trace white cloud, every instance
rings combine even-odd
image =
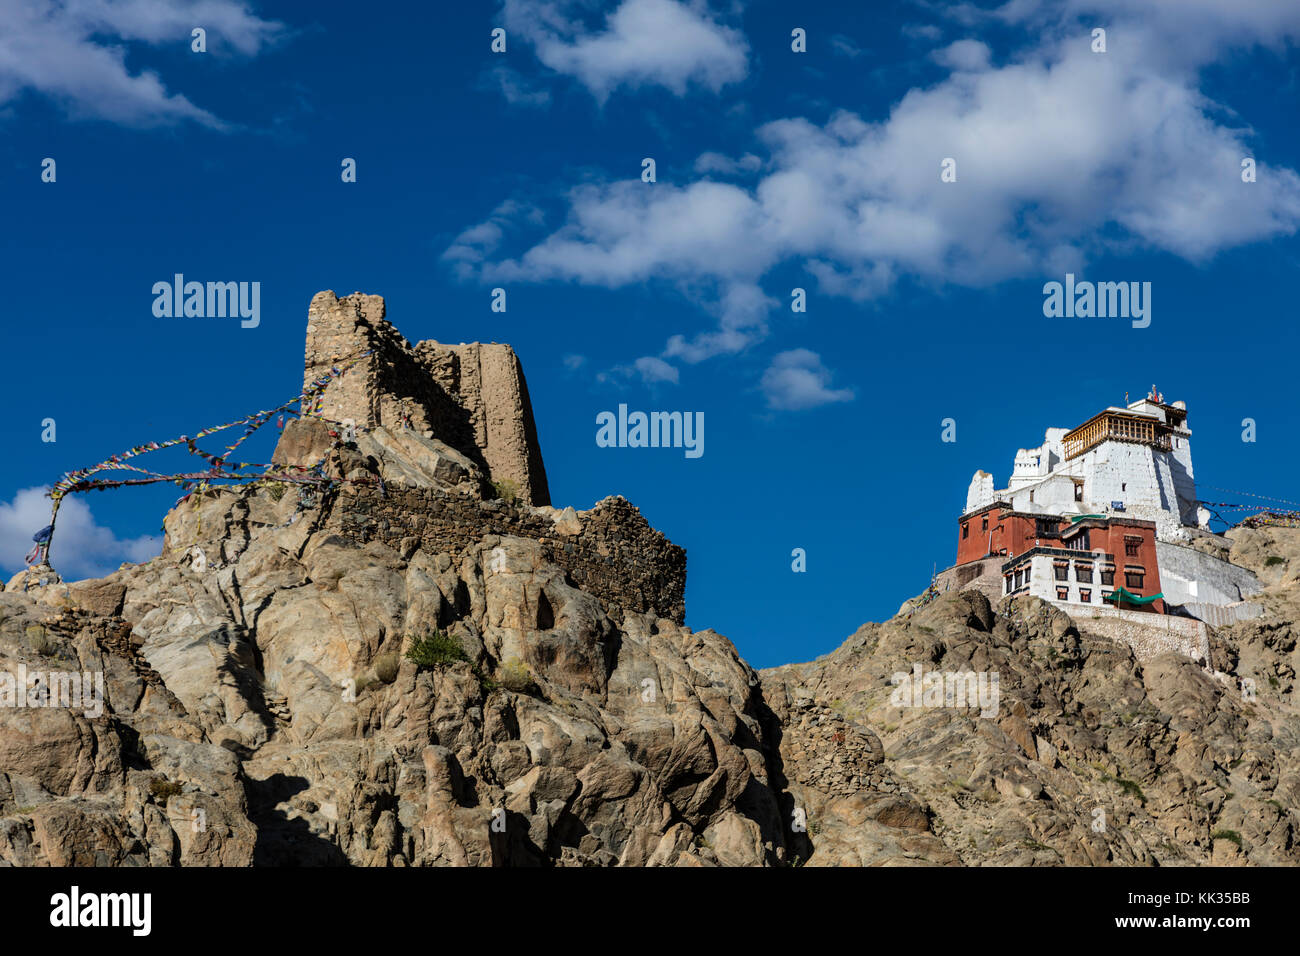
[[[778,353],[763,375],[760,383],[769,408],[781,410],[803,410],[827,404],[851,401],[855,392],[849,388],[835,390],[830,388],[832,374],[822,363],[818,354],[806,349],[795,349]]]
[[[767,315],[776,303],[755,284],[733,283],[726,286],[719,302],[708,307],[719,314],[718,329],[688,338],[679,334],[671,336],[664,351],[665,356],[679,358],[690,363],[697,363],[716,356],[741,352],[750,345],[766,338],[768,331]]]
[[[937,26],[930,24],[906,24],[900,29],[903,35],[915,40],[937,42],[942,36],[942,30]]]
[[[68,581],[102,576],[115,570],[123,561],[142,562],[158,555],[162,546],[162,536],[144,536],[132,539],[118,539],[112,530],[98,525],[84,499],[72,496],[64,499],[60,508],[51,553],[55,569]],[[44,488],[37,487],[20,490],[10,503],[0,502],[0,567],[10,574],[22,569],[25,555],[33,548],[32,536],[49,524],[51,504]]]
[[[998,18],[1015,23],[1038,20],[1052,22],[1071,17],[1074,23],[1107,28],[1109,51],[1140,45],[1151,62],[1167,68],[1177,66],[1195,67],[1213,61],[1229,50],[1259,46],[1280,52],[1300,41],[1300,4],[1285,0],[1145,0],[1137,5],[1130,0],[1012,0],[997,11]]]
[[[902,275],[933,283],[986,287],[1010,278],[1059,273],[1105,251],[1157,250],[1200,262],[1227,248],[1294,233],[1300,224],[1300,178],[1289,168],[1262,165],[1258,183],[1240,182],[1240,159],[1253,154],[1247,131],[1215,121],[1223,113],[1183,77],[1152,71],[1142,47],[1092,54],[1083,31],[1002,66],[959,70],[934,86],[911,90],[887,116],[873,123],[845,110],[821,126],[804,119],[779,120],[757,131],[770,156],[754,185],[700,181],[681,185],[632,181],[585,184],[569,192],[567,221],[517,257],[480,256],[477,274],[495,280],[568,280],[610,288],[662,279],[674,284],[718,319],[716,330],[672,336],[663,356],[693,361],[741,350],[764,338],[773,300],[761,292],[761,280],[778,264],[795,261],[811,271],[826,292],[864,300],[888,292]],[[940,182],[940,160],[957,159],[958,182]],[[964,63],[974,65],[978,51],[967,47]]]
[[[674,385],[679,383],[679,372],[677,368],[659,358],[647,356],[639,358],[634,362],[634,367],[645,383],[670,382]]]
[[[693,166],[695,172],[702,175],[713,173],[730,176],[752,173],[758,171],[762,165],[762,159],[751,153],[747,153],[736,160],[716,152],[704,152],[696,159]]]
[[[826,294],[865,301],[889,293],[903,277],[935,286],[989,287],[1012,278],[1058,276],[1107,253],[1165,252],[1199,264],[1228,248],[1294,234],[1300,226],[1300,175],[1260,159],[1258,183],[1241,183],[1240,159],[1254,155],[1252,132],[1199,90],[1197,72],[1161,48],[1160,37],[1180,37],[1179,5],[1158,3],[1154,13],[1123,12],[1117,0],[1017,0],[992,13],[972,8],[962,15],[972,24],[1019,23],[1027,28],[1027,46],[1001,55],[995,67],[984,43],[968,37],[934,54],[953,71],[938,83],[910,90],[886,115],[872,119],[844,109],[820,125],[799,117],[768,123],[755,132],[764,157],[756,161],[705,153],[695,161],[696,175],[755,170],[744,182],[588,182],[568,192],[566,219],[529,247],[507,254],[499,235],[484,236],[473,257],[461,256],[462,273],[494,281],[564,280],[610,288],[653,282],[668,283],[714,318],[714,327],[671,335],[658,358],[690,363],[742,351],[765,339],[779,299],[768,296],[762,286],[779,265],[802,265]],[[1268,43],[1269,28],[1288,36],[1300,30],[1300,4],[1285,13],[1255,0],[1243,0],[1246,27],[1225,25],[1213,51],[1217,56],[1237,44]],[[769,369],[770,394],[787,395],[779,407],[796,407],[801,394],[816,395],[819,367],[795,364]],[[1088,5],[1115,13],[1105,55],[1091,53],[1089,29],[1070,19]],[[1190,0],[1189,17],[1198,24],[1218,24],[1226,17],[1206,0]],[[940,182],[940,161],[957,159],[957,182]]]
[[[550,104],[551,96],[548,91],[531,86],[519,72],[502,65],[497,65],[486,72],[482,86],[498,91],[507,102],[512,105],[530,107],[542,107]]]
[[[622,385],[634,377],[639,378],[641,382],[647,385],[656,385],[666,383],[679,384],[679,369],[660,358],[652,356],[644,356],[637,359],[632,363],[617,365],[607,370],[596,373],[595,380],[599,383],[606,384],[610,383]]]
[[[207,30],[208,56],[231,51],[250,57],[280,36],[282,24],[257,18],[244,3],[233,0],[5,0],[0,5],[0,106],[31,90],[59,102],[75,118],[101,119],[126,125],[146,127],[191,120],[215,128],[224,128],[223,122],[179,93],[170,93],[156,73],[145,69],[133,74],[127,69],[125,42],[166,45],[189,50],[191,29],[200,26]]]
[[[508,37],[519,36],[532,46],[539,60],[551,70],[577,78],[601,103],[618,87],[661,86],[680,96],[693,84],[715,92],[747,76],[748,45],[740,32],[717,21],[704,3],[675,0],[624,0],[607,17],[602,29],[593,29],[579,17],[588,4],[571,0],[504,0],[503,15]]]
[[[508,230],[519,225],[541,225],[543,221],[541,209],[528,203],[508,199],[501,203],[486,220],[461,231],[441,257],[450,264],[461,277],[469,277],[498,249]]]
[[[841,34],[836,34],[831,37],[830,44],[833,51],[838,54],[854,59],[864,54],[864,51],[850,38]]]
[[[990,64],[991,50],[984,42],[964,38],[933,52],[931,57],[937,62],[953,70],[965,70],[970,71],[986,69]]]

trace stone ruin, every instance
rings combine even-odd
[[[333,422],[352,421],[360,428],[412,429],[427,438],[437,438],[478,465],[489,481],[510,482],[521,499],[531,505],[550,505],[550,496],[526,382],[518,358],[510,345],[477,343],[449,344],[426,340],[413,346],[386,319],[383,297],[357,293],[339,299],[331,290],[315,294],[309,307],[304,382],[306,386],[333,367],[371,351],[371,355],[324,390],[318,415]]]
[[[300,492],[301,534],[337,534],[362,543],[381,542],[406,557],[422,548],[456,557],[481,553],[506,537],[532,539],[540,544],[539,558],[561,568],[572,585],[601,599],[615,621],[626,612],[653,613],[681,624],[685,616],[686,552],[650,526],[639,510],[621,497],[608,497],[587,511],[551,508],[546,477],[522,368],[510,345],[472,343],[449,345],[428,341],[412,346],[386,319],[383,297],[356,293],[340,299],[327,290],[312,298],[307,329],[305,385],[367,353],[372,353],[326,387],[313,413],[288,423],[272,459],[279,466],[323,467],[325,476],[342,480],[330,493]],[[215,510],[232,507],[227,499],[243,496],[230,518],[214,518],[207,507],[179,506],[165,518],[165,553],[204,544],[205,560],[218,566],[235,562],[255,529],[286,520],[248,489],[207,491],[222,501]],[[498,493],[502,479],[514,485],[516,498]],[[348,419],[356,426],[353,441],[339,429]]]

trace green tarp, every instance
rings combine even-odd
[[[1115,591],[1110,594],[1106,595],[1103,599],[1107,601],[1114,601],[1118,604],[1121,599],[1126,603],[1137,605],[1146,605],[1163,598],[1163,593],[1158,593],[1148,597],[1144,597],[1133,594],[1122,587],[1118,587]]]
[[[1103,519],[1107,516],[1100,514],[1082,514],[1084,515],[1071,516],[1071,524],[1087,519]]]

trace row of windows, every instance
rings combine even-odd
[[[1010,593],[1030,583],[1032,569],[1028,566],[1024,566],[1005,576],[1005,593]],[[1145,573],[1144,569],[1125,569],[1125,588],[1138,595],[1143,587]],[[1093,581],[1093,569],[1091,565],[1076,565],[1076,579],[1079,583],[1092,585]],[[1058,582],[1068,582],[1069,565],[1057,563],[1054,567],[1054,580]],[[1107,586],[1114,586],[1115,570],[1111,568],[1100,571],[1100,585]],[[1068,600],[1068,587],[1057,586],[1058,597],[1062,600]],[[1080,588],[1081,599],[1085,602],[1090,601],[1091,590]],[[1104,590],[1103,595],[1112,593]]]
[[[1088,588],[1079,588],[1079,601],[1082,603],[1091,603],[1092,589]],[[1069,601],[1069,587],[1058,587],[1056,588],[1057,599],[1061,601]],[[1114,592],[1110,590],[1102,590],[1101,595],[1103,601]]]
[[[1092,584],[1094,579],[1094,566],[1090,563],[1075,563],[1075,580],[1080,583]],[[1144,574],[1144,569],[1131,569],[1126,571],[1126,587],[1133,588],[1141,588]],[[1053,565],[1054,580],[1060,582],[1070,580],[1068,563],[1061,562]],[[1100,583],[1104,585],[1114,585],[1115,571],[1114,567],[1105,567],[1100,570]]]

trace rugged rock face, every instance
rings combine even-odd
[[[685,556],[622,498],[608,498],[589,511],[560,510],[493,493],[486,479],[501,472],[494,435],[524,435],[516,457],[535,499],[546,492],[520,377],[514,412],[493,391],[518,365],[505,347],[410,348],[382,318],[382,299],[323,295],[314,299],[308,333],[308,379],[319,377],[321,355],[341,363],[362,343],[376,355],[324,392],[318,414],[285,428],[275,462],[319,469],[334,487],[272,483],[197,494],[166,516],[164,554],[99,581],[64,585],[52,574],[15,580],[0,598],[0,671],[84,671],[104,674],[103,714],[72,708],[0,708],[0,859],[9,863],[477,865],[505,864],[762,865],[789,860],[783,810],[770,780],[768,722],[755,674],[721,635],[684,629]],[[457,651],[422,667],[406,656],[418,638],[449,635]],[[475,423],[482,411],[487,443],[466,445],[456,422]],[[349,442],[336,416],[352,417],[359,430]],[[491,416],[514,416],[514,431]]]
[[[53,572],[16,576],[0,597],[0,862],[16,865],[658,865],[1297,864],[1300,726],[1295,708],[1300,530],[1234,531],[1222,545],[1266,582],[1264,616],[1213,632],[1207,661],[1168,653],[1139,663],[1131,650],[1035,599],[991,602],[977,590],[955,591],[860,630],[835,652],[813,662],[754,672],[722,635],[684,627],[685,556],[619,497],[578,513],[496,496],[484,447],[456,445],[454,389],[384,322],[378,297],[316,298],[308,354],[331,352],[316,312],[343,313],[394,366],[375,363],[359,379],[372,409],[350,443],[329,419],[361,399],[346,391],[329,392],[322,414],[284,429],[276,462],[314,467],[338,482],[332,489],[275,483],[196,495],[166,516],[164,554],[100,580],[63,584]],[[947,707],[942,695],[898,702],[894,675],[924,671],[997,675],[997,700]],[[25,670],[54,694],[61,674],[102,675],[102,706],[21,707],[6,702],[4,677]],[[420,637],[449,635],[437,658],[409,659]],[[405,396],[425,416],[407,424],[389,414]]]

